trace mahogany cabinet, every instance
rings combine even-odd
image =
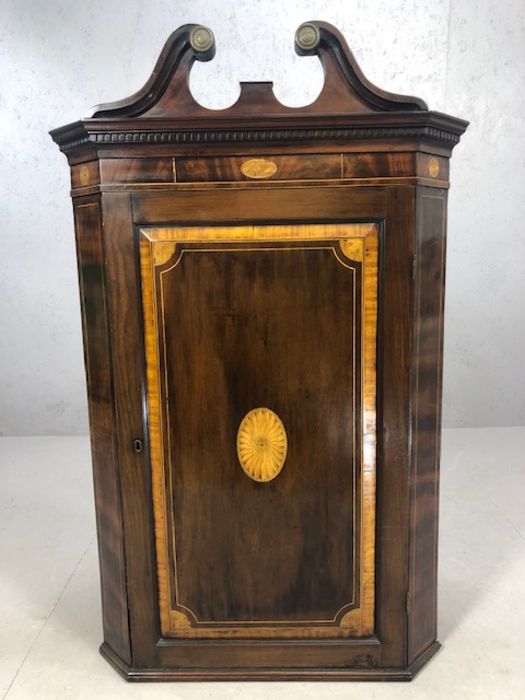
[[[213,34],[201,25],[184,25],[171,35],[146,86],[132,97],[95,108],[91,117],[50,132],[70,163],[82,309],[102,589],[104,637],[101,653],[129,680],[260,679],[409,680],[436,651],[437,536],[446,208],[450,154],[468,123],[427,109],[423,100],[384,92],[365,79],[339,31],[324,22],[307,22],[296,31],[295,46],[300,55],[317,55],[324,66],[325,84],[318,98],[305,108],[289,108],[275,100],[271,83],[242,83],[239,100],[225,111],[203,108],[192,96],[187,81],[193,60],[210,60],[215,52]]]

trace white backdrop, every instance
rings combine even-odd
[[[295,106],[312,101],[322,86],[322,73],[316,58],[298,58],[293,51],[293,34],[300,23],[311,18],[329,21],[342,30],[367,77],[386,90],[421,96],[434,108],[472,121],[452,160],[450,197],[446,311],[444,422],[447,426],[525,425],[524,361],[525,357],[525,136],[525,3],[521,0],[388,0],[322,0],[275,2],[271,0],[148,0],[3,0],[0,10],[0,141],[2,244],[0,291],[0,434],[62,434],[87,432],[87,420],[77,280],[67,162],[46,131],[85,116],[91,105],[127,96],[144,84],[169,33],[182,23],[197,22],[210,26],[216,35],[217,55],[213,62],[195,65],[191,86],[197,99],[210,107],[225,107],[238,97],[238,80],[274,80],[276,94],[282,101]]]

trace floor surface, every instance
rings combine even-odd
[[[126,684],[97,653],[101,638],[99,581],[88,439],[84,437],[0,438],[0,698],[42,700],[165,699],[197,700],[212,699],[289,700],[364,698],[524,700],[525,689],[525,428],[445,430],[443,447],[440,534],[439,638],[444,647],[411,684],[279,683],[238,683]]]

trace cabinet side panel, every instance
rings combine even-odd
[[[408,480],[407,467],[410,455],[409,433],[411,344],[412,332],[411,258],[415,226],[415,188],[401,187],[389,189],[382,255],[379,298],[378,389],[378,425],[383,427],[378,434],[378,458],[377,591],[380,614],[377,620],[376,634],[384,645],[383,666],[401,667],[406,665],[407,651],[406,628],[406,594],[408,582]]]
[[[75,207],[75,221],[82,315],[85,361],[87,381],[98,543],[101,579],[104,637],[107,644],[125,661],[130,661],[130,646],[128,621],[122,519],[118,471],[114,443],[115,432],[112,382],[105,293],[104,266],[101,225],[100,206],[98,200],[81,200]]]
[[[138,262],[132,218],[131,197],[129,193],[103,193],[102,200],[104,223],[104,242],[107,296],[110,325],[116,411],[116,424],[123,508],[129,609],[129,622],[132,644],[133,666],[156,666],[154,643],[159,637],[158,607],[151,506],[151,478],[147,457],[148,436],[144,432],[144,419],[142,397],[143,365],[143,344],[138,282]],[[143,441],[144,447],[138,454],[133,447],[136,439]]]
[[[417,229],[415,277],[414,338],[414,360],[412,386],[413,396],[413,439],[411,469],[410,556],[409,605],[409,664],[436,639],[437,617],[437,552],[439,465],[440,449],[443,322],[445,242],[446,191],[420,187],[417,202]]]

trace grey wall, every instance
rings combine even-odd
[[[0,304],[0,434],[54,434],[86,432],[87,426],[80,321],[67,162],[47,135],[48,130],[86,115],[91,105],[129,95],[144,83],[170,31],[189,20],[209,25],[216,34],[218,49],[214,62],[195,66],[191,85],[197,98],[210,107],[225,107],[236,99],[239,80],[274,79],[277,96],[289,104],[300,105],[313,100],[321,87],[322,73],[315,58],[299,59],[293,52],[293,34],[302,20],[323,19],[341,28],[367,77],[384,89],[421,96],[435,109],[469,119],[472,124],[452,159],[452,188],[450,196],[445,359],[445,424],[449,426],[525,425],[524,357],[525,241],[525,187],[524,164],[525,5],[522,0],[394,0],[368,3],[361,0],[260,1],[140,0],[3,0],[0,11],[1,55],[0,131],[2,244]]]

